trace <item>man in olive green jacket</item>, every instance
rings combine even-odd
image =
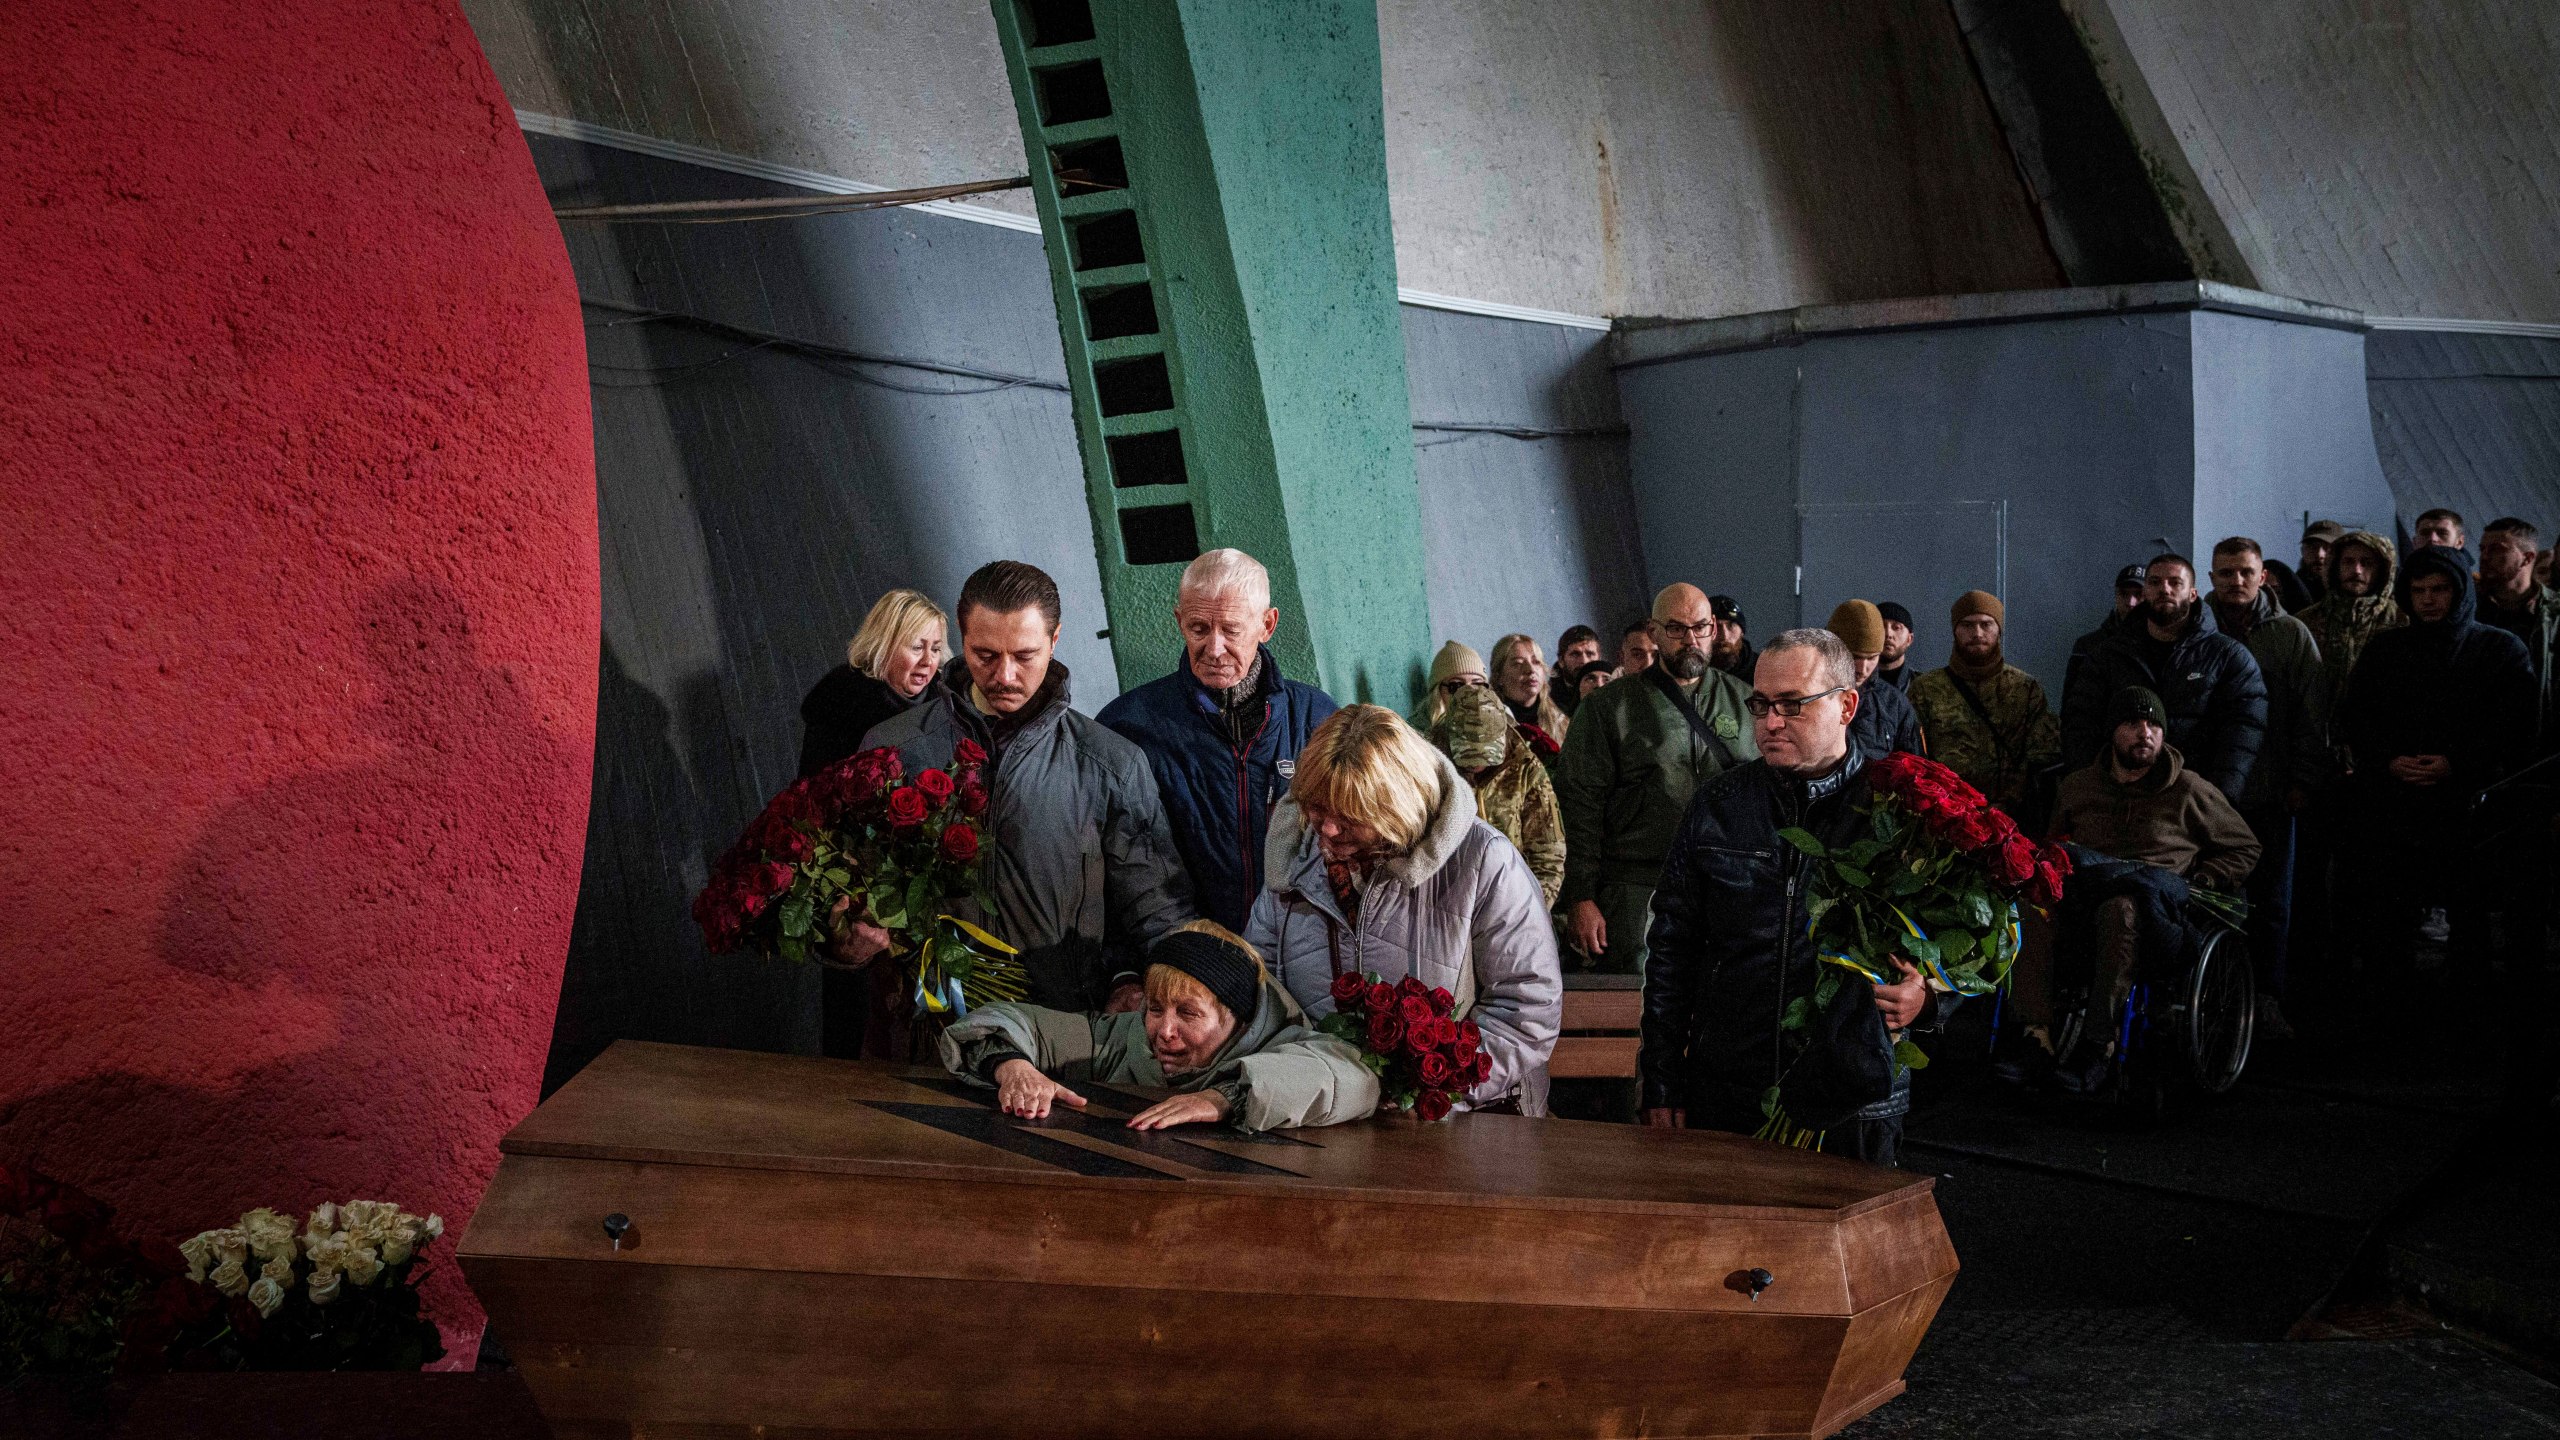
[[[1652,616],[1659,657],[1653,668],[1619,679],[1583,698],[1554,776],[1565,829],[1565,874],[1558,901],[1566,916],[1568,938],[1588,964],[1615,972],[1642,973],[1652,897],[1666,855],[1697,786],[1758,756],[1746,702],[1749,682],[1708,666],[1716,619],[1708,596],[1696,586],[1675,583],[1657,595]]]

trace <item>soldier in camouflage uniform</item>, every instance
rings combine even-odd
[[[2037,776],[2060,760],[2060,728],[2039,681],[2003,659],[2000,643],[2005,614],[2001,600],[1982,591],[1969,591],[1951,608],[1956,647],[1947,667],[1921,675],[1911,683],[1910,698],[1928,735],[1929,755],[1950,767],[2003,810],[2024,823],[2038,823]]]
[[[2323,710],[2332,712],[2366,643],[2376,634],[2408,623],[2394,597],[2393,584],[2396,549],[2392,541],[2371,531],[2352,531],[2341,536],[2331,545],[2325,597],[2299,617],[2311,632],[2318,648],[2323,674]],[[2365,554],[2350,560],[2351,552],[2361,549]]]
[[[1563,881],[1566,850],[1556,793],[1545,767],[1494,691],[1472,686],[1452,694],[1441,718],[1430,727],[1429,739],[1445,753],[1473,785],[1478,816],[1508,838],[1522,854],[1539,883],[1547,906],[1552,906]]]

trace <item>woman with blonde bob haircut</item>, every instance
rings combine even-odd
[[[1522,727],[1541,763],[1553,770],[1569,726],[1569,719],[1551,692],[1551,673],[1537,639],[1523,632],[1500,637],[1490,653],[1491,687],[1510,711],[1513,721]]]
[[[1082,1111],[1090,1102],[1070,1086],[1086,1082],[1172,1089],[1176,1094],[1137,1113],[1126,1124],[1140,1130],[1223,1121],[1248,1131],[1339,1123],[1373,1114],[1381,1098],[1377,1078],[1349,1043],[1314,1030],[1296,1002],[1272,979],[1258,951],[1215,922],[1195,919],[1166,934],[1148,953],[1144,1011],[1074,1013],[1009,1002],[979,1007],[944,1031],[938,1044],[945,1067],[962,1080],[993,1088],[1005,1114],[1044,1118],[1055,1104]]]
[[[1472,788],[1450,760],[1392,711],[1373,705],[1352,705],[1323,722],[1300,753],[1291,793],[1273,812],[1265,856],[1266,879],[1244,937],[1270,959],[1281,984],[1313,1018],[1332,1013],[1332,980],[1343,973],[1362,973],[1395,983],[1408,975],[1454,995],[1461,1015],[1477,1022],[1493,1073],[1463,1100],[1469,1108],[1545,1113],[1546,1065],[1557,1034],[1561,992],[1559,958],[1540,883],[1512,842],[1477,816]]]
[[[911,706],[934,682],[944,659],[947,620],[941,609],[915,589],[892,589],[874,603],[847,648],[847,663],[829,671],[805,697],[799,709],[805,726],[799,773],[804,778],[857,753],[870,729]]]

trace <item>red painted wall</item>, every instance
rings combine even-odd
[[[595,498],[582,328],[565,250],[505,100],[451,0],[14,0],[0,51],[0,741],[0,964],[10,1014],[0,1052],[0,1155],[29,1156],[175,1238],[263,1202],[294,1210],[356,1195],[444,1213],[456,1237],[495,1163],[497,1138],[535,1102],[578,882],[592,749],[599,630]],[[466,1365],[481,1321],[447,1255],[429,1299]]]

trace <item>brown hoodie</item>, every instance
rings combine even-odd
[[[2116,858],[2162,866],[2197,884],[2219,890],[2237,890],[2259,860],[2261,845],[2248,825],[2221,791],[2188,772],[2176,747],[2164,745],[2161,757],[2146,775],[2127,786],[2114,780],[2107,754],[2064,777],[2059,789],[2052,833]]]

